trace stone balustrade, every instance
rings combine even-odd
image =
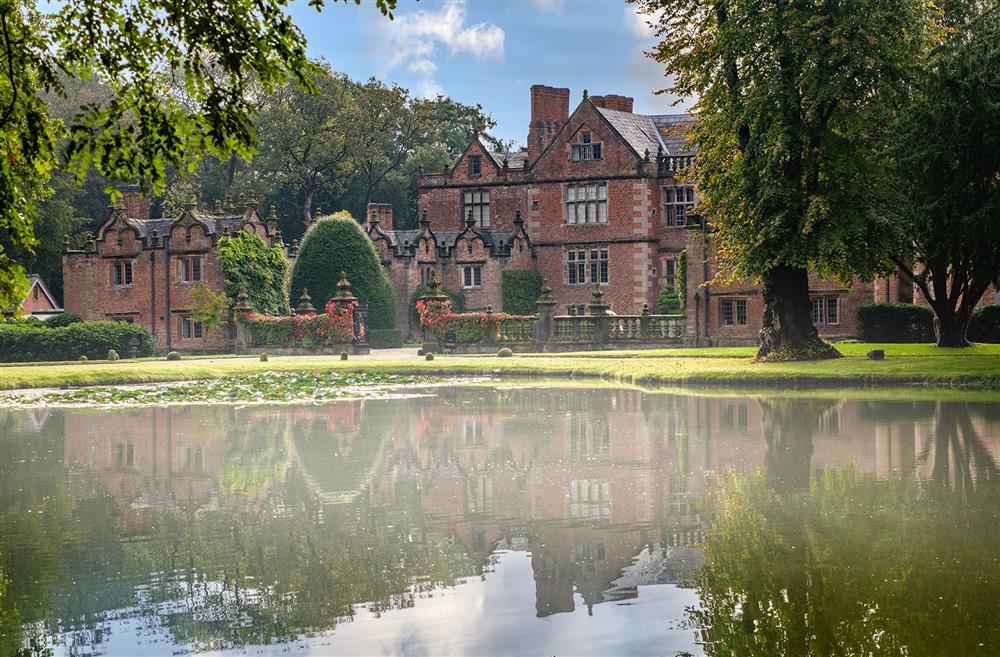
[[[630,348],[651,348],[684,345],[686,317],[682,315],[652,315],[646,305],[641,315],[612,315],[603,298],[603,291],[598,285],[594,291],[587,315],[554,315],[556,303],[546,281],[536,305],[536,315],[532,317],[515,317],[491,324],[495,329],[486,330],[482,341],[474,344],[455,344],[453,348],[459,352],[488,353],[505,346],[524,351],[567,351]],[[425,348],[441,352],[446,345],[428,341]]]

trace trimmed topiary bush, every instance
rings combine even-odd
[[[521,315],[527,315],[535,313],[537,300],[540,294],[543,283],[542,274],[533,270],[510,270],[501,272],[501,283],[502,311],[512,314]]]
[[[174,351],[170,351],[166,356],[166,361],[177,361],[181,360],[181,356],[178,352]]]
[[[281,246],[269,247],[260,236],[243,230],[230,237],[221,237],[218,242],[218,261],[226,281],[226,294],[230,302],[236,303],[242,291],[247,293],[251,307],[258,313],[286,315],[290,312],[286,287],[288,263]]]
[[[346,351],[342,351],[340,355],[340,360],[344,361],[348,360],[349,357],[347,352]]]
[[[427,352],[425,355],[425,360],[429,361],[433,361],[434,359],[434,354],[431,352]]]
[[[661,291],[657,301],[657,306],[661,313],[666,314],[673,314],[681,312],[681,300],[673,286],[665,286]]]
[[[368,340],[373,348],[398,348],[403,346],[403,332],[399,329],[376,329],[368,332]]]
[[[504,347],[499,350],[497,356],[501,358],[508,358],[513,356],[513,353],[511,349]]]
[[[907,343],[926,343],[935,341],[933,322],[934,318],[933,311],[928,307],[912,304],[869,304],[861,306],[858,310],[858,319],[861,339],[866,342]]]
[[[56,328],[19,322],[0,323],[0,362],[61,361],[77,360],[82,354],[91,359],[104,359],[112,349],[119,353],[132,354],[131,345],[136,344],[136,356],[148,356],[153,354],[154,350],[152,337],[148,330],[138,325],[121,322],[98,321],[92,322],[87,321]]]
[[[987,306],[975,311],[971,319],[967,334],[967,338],[972,342],[1000,343],[1000,303],[995,305]]]
[[[268,354],[266,353],[261,353],[259,358],[260,362],[268,362]]]
[[[89,360],[87,356],[85,355],[81,355],[78,360],[81,361],[85,361]]]
[[[303,288],[307,288],[315,306],[323,307],[336,293],[341,270],[347,273],[354,296],[369,307],[369,330],[393,328],[395,324],[395,295],[394,290],[371,241],[357,222],[346,212],[340,212],[335,215],[321,218],[309,228],[304,237],[293,267],[290,289],[290,296],[293,306],[301,295]]]
[[[59,328],[82,322],[84,321],[78,314],[64,312],[63,313],[56,315],[45,321],[45,325],[50,328]]]
[[[417,356],[421,356],[425,355],[425,351],[424,348],[420,347],[422,348],[418,348],[417,352]]]
[[[121,359],[117,351],[113,349],[109,349],[107,356],[107,360],[112,361],[117,361]]]

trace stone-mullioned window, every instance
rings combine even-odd
[[[570,225],[587,224],[602,224],[608,222],[607,207],[607,182],[576,184],[570,184],[565,187],[565,223]]]

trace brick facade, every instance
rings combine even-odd
[[[81,250],[67,250],[63,257],[65,309],[88,320],[121,320],[142,325],[152,332],[157,350],[206,351],[224,349],[230,341],[228,325],[208,329],[189,321],[193,292],[202,282],[215,292],[224,290],[224,276],[219,266],[215,247],[220,237],[242,230],[258,234],[270,245],[281,244],[281,235],[273,215],[265,220],[259,216],[255,203],[238,206],[218,206],[211,212],[201,212],[190,206],[177,218],[149,219],[149,207],[136,188],[124,188],[122,205],[113,208],[93,239]]]
[[[29,277],[29,289],[20,306],[20,316],[31,316],[44,320],[62,313],[62,309],[39,275],[34,274]]]
[[[681,281],[678,256],[687,251],[687,339],[694,344],[744,344],[756,342],[762,314],[761,288],[749,282],[725,286],[712,281],[718,269],[700,219],[691,212],[695,193],[675,176],[694,156],[683,135],[694,119],[688,115],[634,115],[632,98],[618,95],[587,96],[570,114],[569,89],[532,85],[527,150],[511,153],[491,153],[477,137],[449,171],[421,176],[419,183],[420,228],[414,232],[393,230],[384,205],[369,207],[368,230],[397,289],[398,324],[405,332],[416,333],[411,315],[412,297],[430,269],[435,268],[447,291],[463,293],[467,309],[501,308],[500,275],[506,269],[537,269],[552,286],[559,314],[583,312],[599,282],[613,314],[639,314],[645,304],[654,310],[663,286]],[[877,298],[878,286],[859,280],[849,290],[839,283],[811,277],[819,333],[832,338],[857,336],[856,308]],[[469,287],[462,271],[469,266],[481,267],[480,285]],[[894,297],[905,296],[895,280]]]

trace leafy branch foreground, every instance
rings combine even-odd
[[[112,406],[181,403],[221,403],[244,402],[248,403],[319,402],[347,398],[378,396],[400,387],[434,383],[434,378],[372,372],[298,372],[266,371],[256,373],[229,375],[215,380],[133,386],[99,386],[48,392],[34,396],[26,396],[14,393],[0,396],[0,405],[15,404]]]

